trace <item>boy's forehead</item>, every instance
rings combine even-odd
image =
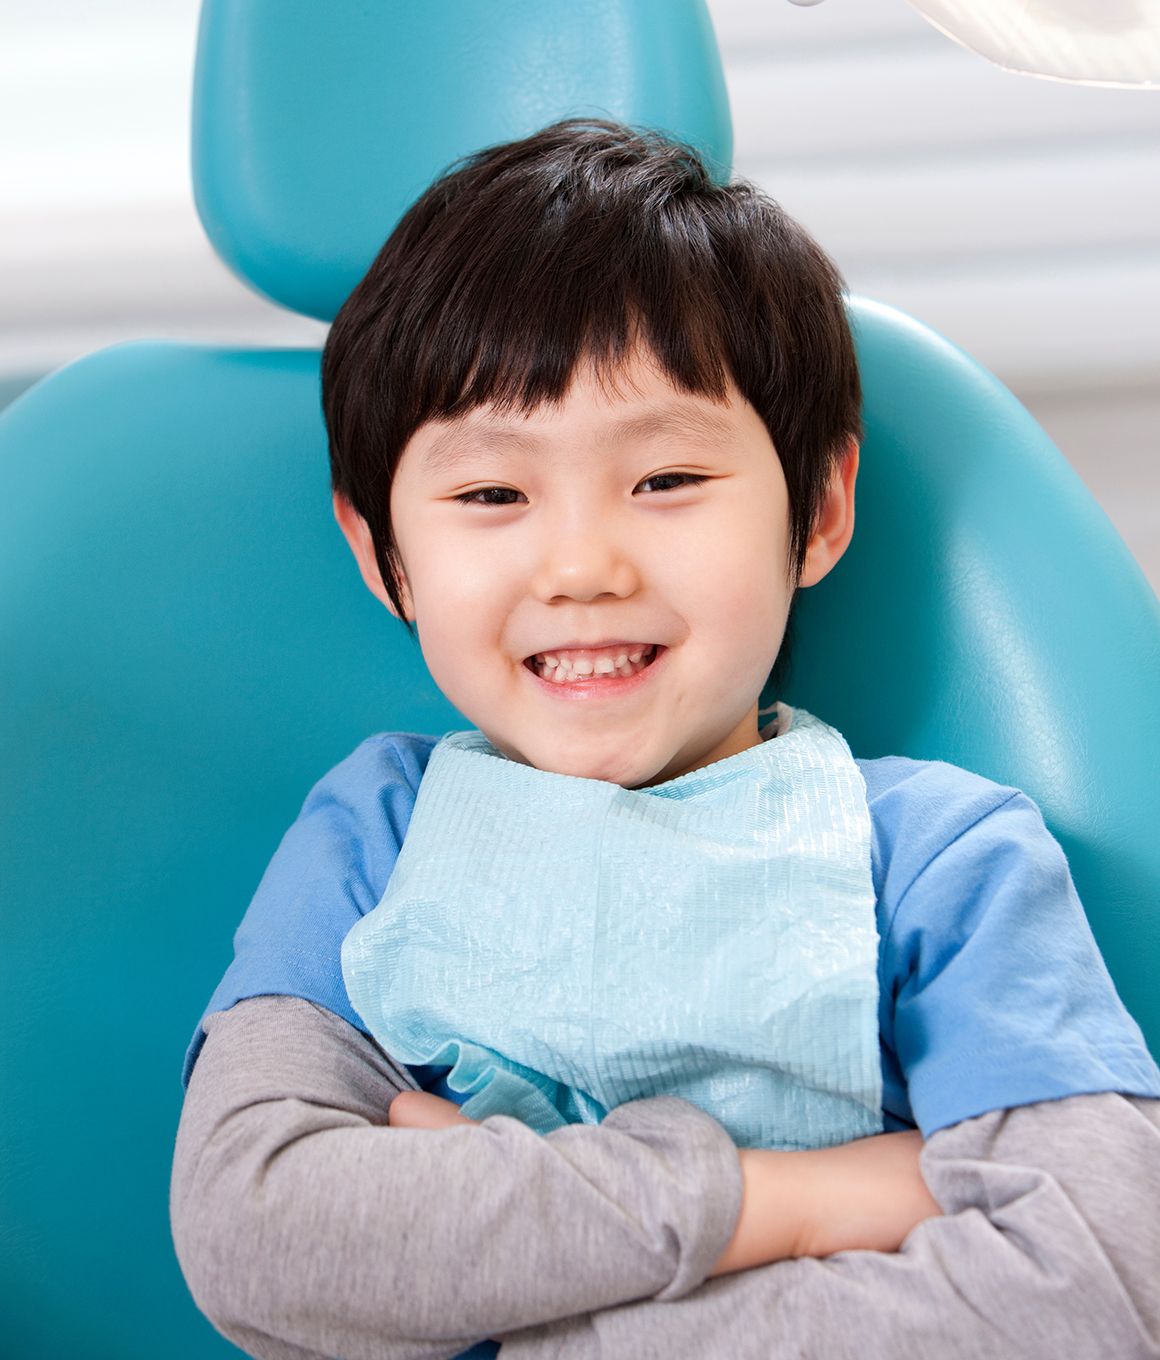
[[[511,404],[484,403],[452,419],[432,420],[419,427],[409,442],[428,470],[444,471],[467,459],[492,455],[497,461],[511,454],[544,453],[563,439],[584,438],[612,448],[674,437],[719,444],[735,436],[741,408],[751,417],[757,415],[734,388],[724,399],[679,388],[653,364],[637,364],[607,376],[590,365],[579,371],[563,397],[527,408]]]

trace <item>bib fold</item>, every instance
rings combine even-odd
[[[381,903],[351,930],[342,949],[343,973],[351,1003],[382,1047],[403,1063],[450,1066],[446,1081],[473,1119],[508,1113],[544,1133],[569,1122],[594,1123],[625,1101],[661,1094],[680,1095],[720,1120],[739,1146],[798,1148],[828,1146],[881,1131],[881,1077],[877,1021],[877,938],[865,785],[842,736],[804,711],[782,709],[781,736],[653,789],[634,789],[532,769],[502,757],[479,732],[451,733],[433,751],[395,869]]]

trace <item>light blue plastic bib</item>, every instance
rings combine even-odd
[[[596,1122],[620,1103],[657,1094],[680,1095],[716,1117],[740,1146],[795,1148],[828,1146],[881,1131],[881,1081],[877,1018],[877,938],[870,861],[870,822],[863,780],[841,735],[803,711],[783,710],[780,737],[652,789],[627,790],[614,784],[539,771],[503,758],[479,732],[451,734],[434,749],[398,861],[382,902],[350,931],[342,950],[343,975],[352,1004],[383,1048],[408,1064],[451,1065],[447,1084],[470,1097],[463,1110],[474,1119],[508,1113],[544,1133],[567,1122]]]

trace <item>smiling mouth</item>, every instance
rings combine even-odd
[[[527,658],[524,664],[542,679],[550,683],[563,685],[631,677],[646,669],[656,658],[658,651],[656,644],[638,643],[619,643],[604,647],[551,649]]]

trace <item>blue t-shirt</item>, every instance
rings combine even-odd
[[[866,782],[872,829],[872,866],[879,936],[879,1019],[886,1128],[918,1126],[924,1135],[984,1112],[1077,1094],[1111,1091],[1160,1098],[1160,1072],[1114,989],[1076,894],[1063,852],[1046,829],[1037,808],[1025,795],[946,764],[891,757],[857,762]],[[355,922],[378,904],[394,867],[428,758],[437,738],[385,733],[369,739],[317,784],[281,843],[235,936],[235,958],[211,999],[206,1015],[261,994],[293,995],[317,1003],[366,1032],[347,997],[340,962],[341,943]],[[186,1059],[186,1081],[205,1037],[200,1024]]]

